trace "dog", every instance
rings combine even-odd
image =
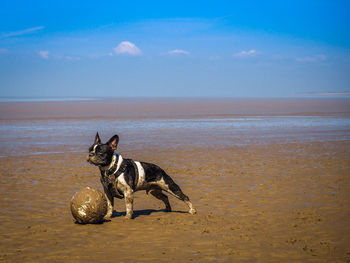
[[[115,135],[109,139],[108,143],[102,144],[98,132],[93,143],[89,149],[89,153],[86,159],[89,163],[99,167],[101,175],[100,179],[108,202],[108,211],[105,217],[107,219],[111,217],[113,213],[114,198],[125,199],[126,209],[126,218],[131,220],[133,213],[133,193],[141,190],[145,190],[147,194],[150,193],[158,199],[164,202],[165,206],[165,211],[170,212],[171,208],[168,198],[162,191],[166,192],[185,202],[189,208],[189,214],[195,214],[196,212],[189,198],[184,194],[180,188],[165,171],[155,164],[135,161],[131,159],[124,159],[121,155],[116,152],[119,141],[119,136]]]

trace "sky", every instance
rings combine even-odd
[[[319,96],[350,95],[350,1],[329,0],[243,1],[101,1],[31,1],[1,0],[0,5],[0,97],[25,96],[110,97],[286,97],[314,95]]]

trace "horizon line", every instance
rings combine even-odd
[[[350,92],[309,92],[297,94],[293,96],[246,96],[0,96],[0,102],[33,102],[64,101],[90,101],[103,100],[126,99],[185,99],[202,99],[206,100],[211,99],[215,100],[216,99],[288,99],[319,98],[350,98]]]

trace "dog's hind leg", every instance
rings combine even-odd
[[[162,179],[159,183],[158,185],[162,188],[161,189],[171,194],[177,198],[181,200],[186,203],[189,208],[189,213],[193,215],[194,214],[196,214],[196,211],[193,206],[190,200],[187,195],[185,195],[177,184],[173,181],[171,177],[166,174],[164,174]]]
[[[150,191],[150,192],[153,196],[162,201],[163,201],[166,207],[165,210],[167,212],[171,212],[171,208],[168,198],[165,194],[163,194],[161,189],[153,189],[151,190]]]

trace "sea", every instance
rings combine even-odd
[[[100,134],[102,141],[106,141],[115,134],[119,134],[121,150],[136,151],[146,147],[154,149],[160,148],[177,149],[190,146],[197,147],[242,147],[254,144],[287,143],[337,141],[350,140],[350,99],[338,100],[316,100],[306,101],[298,98],[283,104],[277,99],[236,100],[218,99],[214,101],[209,99],[199,99],[191,100],[185,99],[169,100],[168,104],[164,98],[150,99],[130,99],[125,101],[121,98],[114,100],[99,98],[38,98],[21,98],[16,100],[0,99],[0,157],[49,154],[72,152],[85,153],[93,142],[96,132]],[[66,109],[72,109],[67,116]],[[299,103],[302,109],[297,111]],[[28,111],[36,114],[28,115]],[[248,110],[242,111],[243,106]],[[322,104],[326,107],[322,111]],[[104,109],[100,113],[97,109]],[[143,107],[149,110],[143,111]],[[293,110],[285,110],[289,107]],[[266,108],[270,110],[261,110]]]

